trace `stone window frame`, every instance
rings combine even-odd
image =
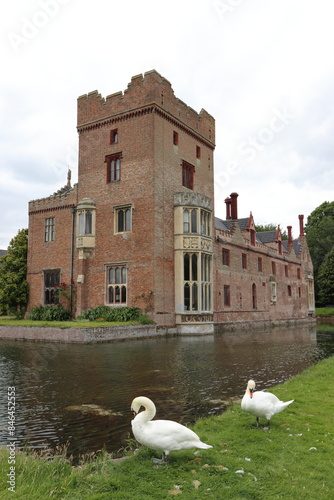
[[[93,211],[88,209],[81,209],[83,210],[78,210],[77,215],[77,235],[79,236],[88,235],[92,235],[94,234],[93,227]]]
[[[131,204],[122,205],[113,207],[114,217],[114,233],[117,234],[128,233],[132,231],[132,217],[133,205]]]
[[[207,210],[197,207],[184,207],[183,212],[183,234],[198,234],[209,237],[211,236],[211,212]]]
[[[44,305],[55,305],[59,303],[59,297],[57,292],[59,288],[61,271],[58,267],[54,269],[47,269],[43,270],[43,301]]]
[[[55,240],[55,217],[47,217],[49,218],[45,218],[45,223],[44,238],[44,242],[46,242],[47,243]]]
[[[106,297],[105,301],[106,305],[111,306],[127,306],[128,290],[128,270],[127,263],[122,262],[120,263],[111,263],[105,265],[106,279]]]

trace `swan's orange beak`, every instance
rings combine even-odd
[[[138,414],[133,410],[132,409],[132,413],[134,417]]]
[[[255,390],[251,389],[250,390],[250,398],[254,397],[253,396],[253,391]]]

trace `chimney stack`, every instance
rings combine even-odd
[[[303,224],[304,215],[300,215],[298,216],[299,220],[300,234],[300,236],[304,236],[304,222]]]
[[[226,207],[226,220],[231,219],[231,198],[227,198],[223,201],[225,201]]]
[[[292,246],[292,226],[287,226],[288,234],[288,248]]]
[[[231,216],[232,220],[237,220],[238,218],[238,214],[237,199],[238,195],[236,192],[232,192],[230,196],[231,200]]]

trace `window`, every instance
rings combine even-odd
[[[288,285],[287,290],[288,288],[288,296],[291,297],[292,295],[292,290],[291,285]]]
[[[285,270],[285,277],[288,277],[289,275],[288,269],[288,265],[286,265],[284,266]]]
[[[107,304],[126,304],[127,298],[127,269],[125,265],[115,265],[107,268]]]
[[[198,311],[198,255],[194,253],[185,253],[183,261],[184,261],[184,311]]]
[[[184,161],[182,163],[182,185],[192,190],[193,190],[194,186],[194,174],[195,170],[194,166]]]
[[[271,302],[276,302],[277,300],[277,286],[276,282],[272,282],[271,285]]]
[[[184,311],[210,311],[212,307],[212,285],[211,281],[212,267],[212,256],[205,253],[187,253],[189,252],[183,254],[183,295]]]
[[[55,218],[53,217],[51,218],[46,218],[45,221],[45,242],[47,242],[54,241],[55,233]]]
[[[297,279],[299,279],[300,281],[301,277],[301,272],[300,268],[297,268]]]
[[[252,305],[253,309],[257,309],[257,301],[256,286],[254,282],[252,285]]]
[[[230,298],[230,286],[228,285],[224,285],[224,306],[229,306],[231,305]]]
[[[205,236],[210,236],[211,234],[211,214],[205,210],[201,210],[200,212],[201,222],[201,234]]]
[[[110,135],[110,144],[117,144],[118,142],[118,129],[113,129],[115,130],[111,130]]]
[[[196,146],[196,158],[199,159],[201,158],[201,148],[198,146]]]
[[[263,262],[261,257],[258,257],[258,272],[262,272],[263,270]]]
[[[184,209],[183,215],[184,221],[184,233],[197,233],[197,209]]]
[[[230,250],[226,249],[222,249],[222,264],[226,266],[229,266],[230,264]]]
[[[107,169],[106,182],[108,183],[118,181],[120,180],[121,164],[121,153],[116,153],[118,154],[109,155],[105,157],[105,162],[107,165]]]
[[[276,263],[274,262],[271,263],[272,270],[272,274],[275,275],[276,275]]]
[[[183,211],[183,233],[192,233],[199,234],[199,224],[200,226],[200,234],[206,236],[210,236],[211,232],[211,215],[209,211],[204,210],[185,208]]]
[[[242,256],[242,269],[246,270],[247,268],[247,255],[243,253]]]
[[[202,253],[201,256],[201,297],[202,311],[211,311],[211,265],[212,259],[211,255],[206,254]]]
[[[88,235],[92,234],[92,213],[90,210],[86,210],[78,213],[78,234],[81,235]]]
[[[175,131],[173,131],[173,143],[174,145],[178,145],[179,141],[179,136],[177,132]]]
[[[123,207],[117,208],[115,211],[115,233],[119,233],[132,230],[132,211],[131,206],[125,206]]]
[[[58,304],[59,300],[58,293],[58,289],[60,282],[60,269],[55,269],[57,270],[52,270],[44,271],[44,304],[47,305],[54,304]]]

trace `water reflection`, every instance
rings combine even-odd
[[[8,386],[15,386],[17,395],[16,436],[18,445],[22,447],[26,443],[36,448],[46,445],[53,446],[70,442],[69,452],[76,454],[97,451],[104,446],[110,451],[116,451],[126,445],[127,438],[131,437],[130,426],[131,415],[129,406],[133,398],[143,394],[154,400],[158,411],[158,418],[169,418],[185,423],[190,423],[202,416],[221,413],[229,402],[242,396],[248,378],[254,378],[259,388],[265,388],[284,381],[318,361],[334,353],[334,335],[316,332],[315,328],[299,328],[295,329],[274,329],[266,332],[232,333],[213,336],[158,339],[107,344],[79,345],[41,343],[14,341],[0,341],[0,374],[2,381],[0,411],[2,430],[0,444],[6,444],[6,398]]]

